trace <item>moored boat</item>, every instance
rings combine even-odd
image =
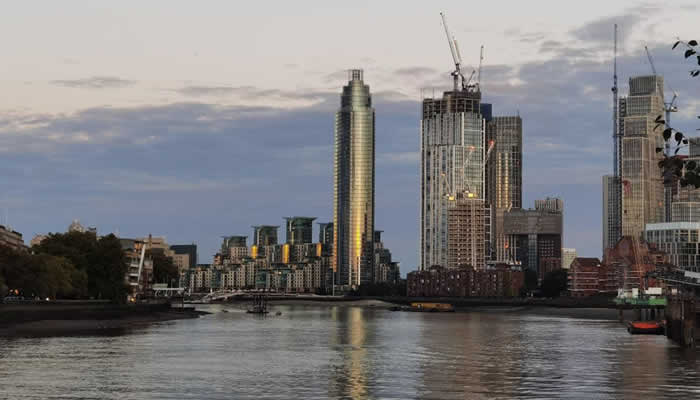
[[[665,333],[665,327],[662,322],[654,321],[630,321],[627,325],[627,329],[630,334],[656,334],[660,335]]]

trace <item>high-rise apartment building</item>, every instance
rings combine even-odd
[[[629,95],[619,100],[620,131],[622,136],[621,166],[622,204],[622,235],[641,238],[647,224],[664,222],[665,218],[664,213],[664,186],[658,164],[663,155],[656,152],[656,148],[663,147],[662,130],[655,130],[655,118],[664,115],[663,77],[659,76],[641,76],[629,79]]]
[[[424,98],[422,108],[421,131],[421,229],[420,268],[426,270],[433,265],[448,266],[448,238],[449,230],[448,215],[459,195],[469,199],[479,199],[483,201],[485,197],[484,170],[484,120],[480,112],[480,104],[481,94],[478,89],[467,88],[444,92],[442,98]]]
[[[553,258],[562,259],[563,209],[563,202],[559,199],[546,199],[542,201],[536,201],[536,209],[514,209],[505,213],[504,224],[504,231],[510,243],[508,258],[520,263],[524,269],[531,269],[538,272],[540,261],[547,258]]]
[[[175,254],[180,254],[180,255],[184,254],[188,255],[187,260],[188,261],[187,268],[194,268],[197,264],[197,245],[193,243],[188,245],[173,245],[169,248],[174,251]]]
[[[373,272],[374,250],[373,238],[374,232],[375,147],[375,114],[371,102],[370,87],[363,82],[363,70],[355,69],[349,71],[349,83],[342,88],[341,105],[335,117],[334,193],[334,221],[333,268],[337,275],[334,284],[351,287],[372,281]]]
[[[313,221],[317,218],[313,217],[286,217],[286,243],[292,245],[312,243],[313,241]]]
[[[494,143],[493,148],[486,164],[486,204],[490,206],[493,218],[491,232],[491,260],[496,261],[506,261],[510,244],[503,230],[503,221],[504,213],[509,209],[522,207],[522,119],[518,116],[496,116],[486,123],[486,143]]]
[[[264,246],[269,246],[278,244],[278,230],[279,226],[263,225],[253,226],[254,230],[253,239],[253,244],[259,247]]]
[[[332,256],[333,252],[333,222],[327,223],[319,223],[319,240],[318,242],[321,247],[321,254],[324,256]]]

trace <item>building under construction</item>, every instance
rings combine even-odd
[[[449,209],[461,210],[464,205],[459,206],[455,203],[459,198],[478,200],[484,205],[485,190],[484,185],[485,133],[484,120],[480,111],[481,94],[478,83],[464,77],[460,69],[462,62],[456,42],[450,33],[443,15],[443,22],[456,69],[452,72],[453,80],[453,90],[444,92],[441,98],[424,98],[422,106],[421,131],[421,233],[420,268],[425,269],[433,265],[450,266],[448,259]],[[483,225],[484,221],[471,221],[470,223]]]
[[[469,266],[479,269],[485,268],[485,248],[487,233],[487,210],[483,199],[468,198],[462,194],[458,194],[456,199],[449,204],[448,215],[448,267],[453,268]]]
[[[656,118],[664,113],[663,80],[662,76],[648,76],[634,77],[629,80],[629,97],[619,99],[620,130],[622,135],[621,170],[622,196],[622,235],[640,239],[644,232],[646,224],[664,222],[664,186],[658,163],[663,157],[662,152],[656,152],[656,148],[664,148],[664,143],[661,130],[654,130]]]

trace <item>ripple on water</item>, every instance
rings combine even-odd
[[[198,319],[157,324],[122,335],[28,339],[0,339],[0,398],[42,399],[46,398],[145,399],[271,399],[380,398],[384,399],[637,398],[699,398],[700,384],[695,352],[678,348],[660,336],[629,336],[621,325],[614,322],[512,312],[447,314],[401,313],[352,307],[277,306],[284,314],[268,318],[254,318],[232,307],[229,313],[217,313]],[[210,306],[215,311],[226,306]]]

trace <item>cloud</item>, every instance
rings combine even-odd
[[[184,101],[160,106],[124,107],[95,107],[71,114],[27,114],[17,111],[0,113],[0,168],[4,193],[14,207],[15,226],[25,233],[62,230],[73,218],[90,221],[104,231],[118,227],[123,234],[136,236],[154,232],[167,233],[171,243],[198,241],[205,263],[218,245],[218,235],[249,233],[250,224],[280,224],[284,215],[310,215],[326,221],[332,219],[334,114],[339,104],[339,91],[324,89],[277,90],[248,86],[190,85],[172,89],[184,96]],[[549,195],[562,195],[567,208],[565,243],[584,255],[599,256],[601,174],[610,172],[612,163],[611,114],[611,59],[585,53],[575,60],[554,51],[548,60],[516,65],[487,65],[482,72],[483,101],[493,103],[494,115],[513,115],[519,112],[523,120],[525,206],[532,206],[533,199]],[[414,66],[390,70],[372,72],[375,80],[416,73],[424,78],[402,80],[409,83],[392,90],[372,92],[376,113],[376,228],[385,230],[385,240],[405,272],[416,265],[419,209],[419,152],[420,86],[450,87],[450,75],[427,67]],[[666,81],[678,91],[680,112],[674,114],[674,125],[688,133],[698,128],[696,94],[681,53],[670,51],[670,43],[651,47],[657,69],[666,73]],[[625,95],[628,75],[650,73],[642,50],[620,56],[620,93]],[[238,105],[223,105],[226,95],[244,100]],[[269,99],[283,99],[281,106]]]
[[[136,82],[131,80],[127,80],[116,77],[102,76],[94,76],[94,77],[72,80],[55,80],[50,82],[53,84],[70,88],[93,89],[123,88],[134,85]]]
[[[417,78],[424,77],[427,75],[434,75],[440,73],[436,69],[432,68],[416,66],[417,67],[410,67],[400,68],[394,71],[396,74],[405,77],[410,77]]]

